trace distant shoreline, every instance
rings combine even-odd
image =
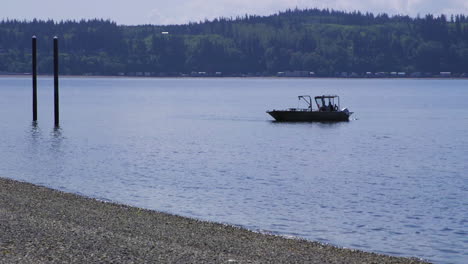
[[[289,239],[278,236],[257,233],[241,228],[177,216],[113,203],[105,202],[10,179],[0,178],[0,255],[2,262],[17,263],[44,263],[97,262],[176,263],[329,263],[428,263],[414,258],[396,257],[336,247],[299,239]]]
[[[267,76],[199,76],[195,77],[191,76],[126,76],[104,75],[60,75],[60,78],[74,78],[101,79],[105,78],[128,79],[279,79],[277,80],[286,79],[309,79],[313,80],[322,79],[330,79],[357,80],[468,80],[468,77],[289,77]],[[0,74],[0,78],[30,78],[33,76],[30,74]],[[53,78],[53,75],[38,75],[38,78]]]

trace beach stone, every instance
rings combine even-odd
[[[402,258],[341,248],[301,239],[294,239],[254,232],[242,228],[194,219],[112,203],[101,201],[9,179],[0,178],[0,263],[321,263],[413,263],[428,263],[415,258]]]

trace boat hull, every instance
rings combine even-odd
[[[330,122],[349,121],[349,116],[353,113],[345,111],[330,112],[310,111],[299,111],[277,110],[276,110],[266,112],[271,115],[276,121],[281,122]]]

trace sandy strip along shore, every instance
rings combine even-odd
[[[235,227],[215,223],[207,222],[111,203],[107,203],[26,183],[0,178],[0,263],[191,263],[424,263],[416,259],[398,258],[353,250],[343,249],[308,241],[291,239],[257,233]]]

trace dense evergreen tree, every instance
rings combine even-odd
[[[52,37],[56,35],[60,37],[61,71],[66,74],[97,74],[110,75],[146,72],[165,75],[195,72],[222,72],[226,74],[255,73],[266,73],[273,74],[279,71],[312,71],[324,76],[331,76],[338,72],[377,72],[381,71],[432,72],[448,71],[461,73],[468,72],[468,19],[463,14],[449,17],[428,15],[423,17],[393,16],[367,13],[312,9],[301,10],[295,9],[268,16],[248,16],[233,18],[220,18],[209,21],[179,25],[157,26],[148,25],[134,26],[119,25],[109,20],[51,21],[34,20],[30,21],[6,20],[0,22],[0,72],[22,73],[31,71],[31,36],[37,35],[39,48],[39,72],[52,73]]]

